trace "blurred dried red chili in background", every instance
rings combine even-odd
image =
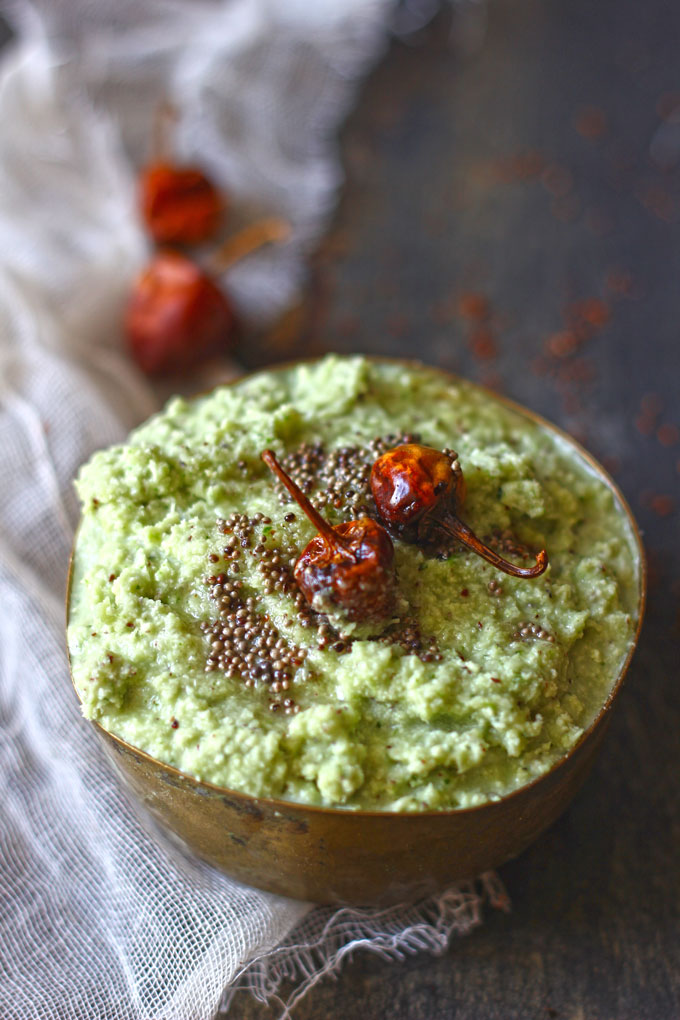
[[[165,163],[153,163],[144,168],[140,175],[140,207],[145,224],[154,241],[159,244],[196,244],[215,236],[225,203],[206,176],[199,169],[188,167],[177,168]]]
[[[229,298],[224,294],[211,274],[182,253],[165,249],[155,255],[133,285],[125,316],[125,327],[131,352],[138,365],[148,375],[159,375],[186,371],[214,353],[230,351],[234,346],[236,335],[236,318]],[[227,268],[265,244],[285,240],[290,232],[290,224],[278,218],[267,218],[255,222],[227,240],[210,258],[210,267],[216,271]]]
[[[227,202],[203,171],[196,167],[177,165],[169,156],[167,138],[169,121],[176,119],[176,113],[169,104],[163,103],[157,114],[154,135],[153,155],[150,163],[141,170],[139,180],[139,193],[140,211],[147,230],[157,244],[173,244],[185,245],[196,244],[209,239],[215,235]]]
[[[125,327],[131,352],[138,365],[146,374],[155,375],[186,370],[218,350],[229,350],[234,341],[235,319],[230,302],[211,278],[194,262],[179,252],[161,251],[154,256],[134,285],[126,312]]]

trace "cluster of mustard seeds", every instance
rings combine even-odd
[[[299,711],[299,705],[288,692],[293,684],[301,682],[299,670],[307,658],[307,650],[289,641],[271,621],[262,604],[262,595],[249,593],[240,577],[242,558],[247,555],[255,561],[262,578],[263,595],[279,594],[291,600],[291,617],[304,629],[315,628],[317,648],[343,654],[351,649],[350,643],[339,638],[325,618],[309,606],[295,581],[293,571],[297,556],[296,549],[272,546],[264,530],[272,524],[272,519],[260,513],[253,515],[234,513],[227,519],[219,519],[216,525],[224,543],[221,554],[213,552],[207,557],[213,570],[223,563],[225,570],[206,578],[210,596],[218,608],[217,620],[200,625],[210,642],[204,671],[211,673],[219,670],[230,678],[240,678],[246,688],[266,688],[270,699],[269,706],[272,712],[282,711],[289,715]],[[282,518],[289,525],[297,518],[290,512]]]
[[[280,462],[286,472],[307,495],[315,491],[315,502],[322,511],[341,511],[343,516],[354,518],[362,516],[377,516],[370,488],[370,478],[371,468],[376,459],[388,450],[400,444],[417,442],[418,438],[411,434],[394,434],[376,438],[364,446],[346,445],[326,453],[322,444],[302,444],[282,457]],[[291,497],[281,484],[277,482],[277,494],[281,504],[290,503]]]
[[[456,479],[462,474],[462,470],[457,452],[451,448],[447,447],[442,451],[449,460],[452,472]]]
[[[312,610],[295,580],[294,569],[301,549],[272,543],[274,531],[272,519],[264,514],[234,513],[216,523],[223,540],[222,554],[211,553],[208,560],[215,571],[218,563],[225,569],[205,579],[218,610],[217,619],[201,626],[209,641],[205,670],[209,673],[219,670],[231,678],[240,678],[246,688],[267,688],[270,711],[292,714],[301,709],[289,692],[293,684],[301,682],[301,668],[307,657],[307,650],[284,637],[270,619],[262,602],[262,595],[247,591],[240,576],[243,556],[252,557],[262,578],[262,591],[265,596],[278,595],[291,601],[289,620],[306,629],[314,629],[317,649],[343,655],[351,650],[353,639],[337,635],[325,615]],[[304,443],[281,457],[281,465],[306,495],[312,494],[320,512],[336,512],[344,519],[366,515],[378,517],[370,488],[371,466],[384,452],[400,444],[419,442],[413,434],[397,434],[374,438],[366,446],[343,446],[327,453],[321,443]],[[415,655],[424,662],[438,662],[443,659],[435,637],[424,637],[414,618],[405,617],[373,641],[400,647],[405,654]],[[490,536],[489,543],[505,554],[526,558],[531,554],[508,529]],[[535,623],[521,623],[512,640],[540,639],[553,642],[555,638]],[[458,543],[442,535],[441,544],[429,551],[446,558],[459,549]],[[276,535],[280,535],[282,525],[295,523],[296,514],[289,510],[276,525]],[[456,451],[445,449],[454,473],[461,470]],[[279,482],[275,488],[282,507],[292,499]],[[493,579],[487,584],[490,596],[501,596],[503,588]]]
[[[415,655],[423,662],[438,662],[442,660],[442,655],[435,637],[424,638],[416,621],[412,618],[406,617],[393,627],[384,635],[376,639],[380,643],[397,645],[401,647],[405,653]]]
[[[319,443],[303,443],[295,449],[280,457],[280,462],[285,471],[296,483],[304,493],[309,494],[315,486],[318,472],[325,456],[323,444]],[[285,504],[291,502],[291,497],[285,488],[279,481],[275,485],[280,504]]]
[[[206,667],[208,673],[220,668],[228,677],[241,677],[245,687],[251,688],[266,685],[271,696],[289,691],[296,672],[306,658],[306,650],[290,644],[264,614],[258,611],[256,598],[250,597],[234,606],[234,599],[227,594],[220,594],[217,589],[224,589],[226,585],[217,583],[211,590],[211,596],[220,602],[219,620],[205,628],[210,640],[210,652]],[[287,695],[282,700],[277,697],[270,700],[270,710],[275,711],[283,710],[287,715],[300,710],[293,698]]]
[[[279,631],[261,608],[261,596],[247,594],[242,580],[236,576],[240,573],[239,559],[246,553],[256,559],[263,578],[265,594],[280,593],[302,598],[293,579],[290,550],[283,553],[264,545],[260,529],[271,524],[271,518],[259,513],[252,516],[234,513],[226,520],[218,520],[217,526],[224,539],[222,554],[210,553],[209,560],[213,565],[223,560],[228,571],[207,577],[211,597],[218,605],[218,619],[201,626],[211,642],[205,668],[208,673],[221,669],[229,678],[240,677],[247,688],[267,687],[270,697],[269,710],[292,714],[300,710],[292,696],[278,697],[289,690],[307,656],[306,650],[288,641]]]
[[[521,622],[512,637],[513,641],[526,640],[533,638],[554,643],[555,637],[551,634],[540,625],[534,622]]]

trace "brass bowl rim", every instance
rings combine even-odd
[[[108,730],[95,720],[86,720],[127,753],[131,753],[156,768],[161,768],[191,786],[252,804],[263,805],[281,814],[293,811],[346,818],[373,819],[464,818],[524,796],[562,768],[578,751],[607,717],[620,690],[638,644],[646,607],[648,571],[645,550],[639,528],[628,502],[615,481],[595,457],[567,432],[536,412],[485,386],[442,368],[416,359],[360,354],[338,354],[341,358],[361,357],[369,361],[426,370],[444,377],[452,383],[475,389],[506,408],[554,434],[572,448],[598,477],[605,483],[624,512],[637,546],[639,577],[639,591],[637,624],[629,648],[607,697],[597,714],[575,743],[549,769],[528,782],[500,797],[468,808],[429,809],[422,811],[371,810],[313,805],[302,802],[261,797],[199,779],[151,755]],[[261,374],[286,371],[299,366],[316,364],[333,351],[318,356],[287,361],[252,371],[188,398],[191,402],[202,399],[219,388],[238,384]],[[66,594],[66,625],[68,629],[74,558],[80,524],[76,528],[68,566]],[[66,649],[71,683],[82,710],[82,700],[75,684],[67,638]]]

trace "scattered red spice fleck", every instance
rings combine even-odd
[[[520,178],[530,178],[538,175],[545,165],[545,160],[542,154],[536,150],[526,150],[517,154],[514,158],[515,175]]]
[[[468,597],[469,593],[469,589],[465,588],[461,590],[460,595],[463,597]]]
[[[613,294],[620,297],[629,297],[633,295],[634,291],[633,277],[628,271],[618,268],[613,268],[608,271],[605,280],[605,287]]]
[[[635,417],[635,426],[640,434],[640,436],[651,436],[653,431],[655,428],[655,422],[645,414],[637,414]]]
[[[173,729],[177,729],[179,727],[179,723],[176,719],[175,717],[171,717],[171,721],[170,724]]]
[[[662,119],[667,120],[676,121],[680,116],[680,94],[673,92],[666,92],[659,96],[656,105],[656,112]]]
[[[653,496],[650,502],[651,509],[660,517],[664,517],[668,516],[674,512],[676,507],[676,502],[672,496],[664,494],[658,494]]]
[[[501,681],[500,679],[495,677],[491,677],[492,682],[496,683],[500,683]]]
[[[470,348],[473,356],[479,360],[491,360],[497,357],[498,353],[497,345],[493,334],[487,327],[479,327],[471,333],[469,341]]]
[[[639,196],[644,208],[659,219],[665,222],[674,222],[677,220],[679,211],[678,206],[673,196],[667,191],[659,185],[649,185]]]
[[[608,304],[599,298],[588,298],[570,303],[566,311],[566,319],[574,328],[586,324],[596,329],[601,328],[608,322],[611,314]]]
[[[605,132],[607,128],[606,116],[601,108],[594,106],[585,106],[577,110],[574,119],[574,126],[577,132],[582,136],[591,140],[601,137]]]
[[[128,628],[132,628],[134,627],[134,623],[132,621],[128,621],[126,624],[127,629]]]
[[[480,620],[479,622],[478,620],[477,625],[480,630],[483,629],[483,624]]]
[[[548,192],[557,198],[566,196],[573,189],[573,177],[571,173],[567,168],[555,163],[550,163],[545,168],[541,174],[540,178],[541,182]]]
[[[488,300],[483,294],[470,292],[461,295],[458,304],[458,311],[461,317],[474,321],[481,322],[489,318],[490,310],[490,306]]]
[[[574,353],[578,347],[580,342],[579,339],[573,331],[569,330],[565,330],[560,332],[553,334],[545,341],[544,348],[551,356],[558,358],[564,358]]]
[[[109,582],[113,582],[117,577],[118,576],[114,573],[111,573],[108,578]]]
[[[664,424],[659,427],[656,434],[658,441],[664,446],[672,446],[677,444],[680,439],[680,429],[675,424]]]
[[[635,423],[636,427],[641,434],[645,436],[651,436],[655,432],[657,418],[663,409],[664,403],[660,395],[656,393],[647,393],[641,398],[640,407],[640,411],[635,419]]]
[[[608,305],[601,299],[591,298],[583,303],[582,311],[584,318],[592,325],[597,328],[603,327],[610,320],[610,310]]]

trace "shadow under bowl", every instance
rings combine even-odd
[[[601,466],[567,434],[533,413],[493,393],[489,397],[561,437],[612,492],[619,509],[627,519],[638,546],[638,606],[637,627],[625,659],[601,710],[573,748],[545,774],[501,799],[468,809],[417,812],[361,811],[317,807],[256,797],[198,780],[163,763],[93,723],[116,770],[139,803],[194,854],[237,880],[281,895],[323,903],[386,905],[438,892],[457,880],[470,879],[518,855],[563,813],[587,777],[607,728],[612,708],[636,646],[647,596],[644,552],[635,520],[621,492]],[[71,576],[69,572],[67,608],[70,603]]]

